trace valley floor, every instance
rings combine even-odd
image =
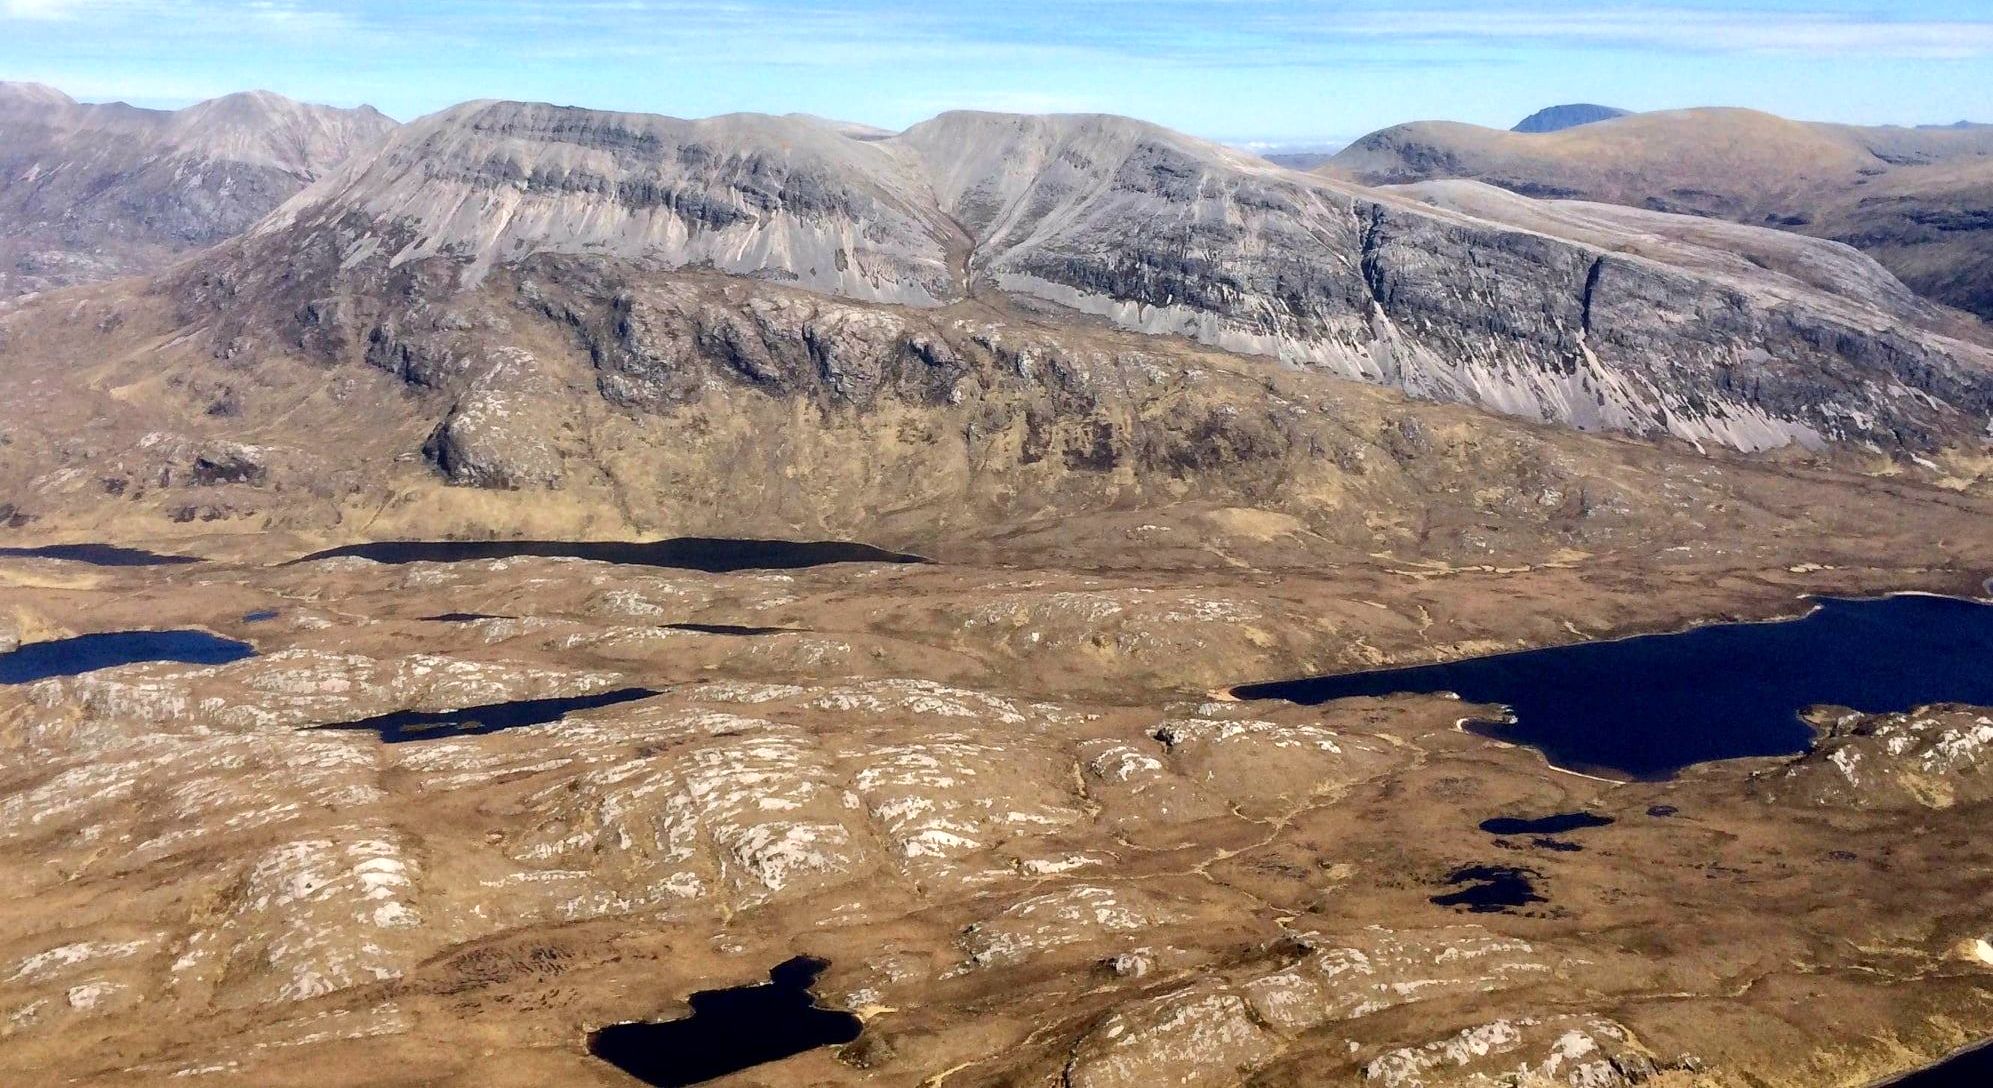
[[[1166,558],[1170,516],[1125,528],[1127,560],[997,563],[990,548],[943,546],[932,563],[712,574],[549,558],[385,565],[350,557],[280,565],[313,549],[274,537],[153,542],[159,551],[225,556],[215,563],[121,569],[45,559],[0,560],[0,635],[29,640],[134,628],[206,630],[253,645],[257,656],[213,666],[153,662],[0,689],[0,1079],[9,1084],[632,1084],[586,1052],[586,1033],[616,1021],[678,1018],[691,991],[752,982],[799,953],[830,961],[815,993],[865,1018],[859,1041],[738,1074],[738,1084],[1493,1085],[1522,1070],[1559,1085],[1860,1086],[1993,1031],[1993,848],[1985,839],[1988,709],[1946,706],[1846,730],[1853,757],[1917,772],[1860,777],[1816,756],[1707,764],[1664,783],[1616,783],[1550,770],[1537,753],[1460,732],[1461,704],[1438,696],[1348,700],[1316,708],[1228,700],[1217,689],[1254,680],[1802,611],[1802,592],[1976,591],[1992,560],[1951,534],[1937,562],[1890,563],[1888,532],[1857,547],[1796,540],[1469,566],[1368,557],[1297,568]],[[543,724],[401,735],[313,728],[394,713],[586,696],[634,687],[659,691]],[[1434,905],[1457,869],[1523,869],[1541,901],[1490,914]],[[1547,839],[1488,834],[1480,821],[1583,811],[1614,820]]]

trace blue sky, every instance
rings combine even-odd
[[[1439,116],[1505,127],[1542,104],[1589,100],[1641,109],[1717,104],[1751,106],[1805,119],[1913,123],[1993,119],[1993,0],[1661,0],[1621,4],[1507,0],[1015,0],[971,4],[932,0],[574,0],[559,3],[477,0],[427,4],[331,0],[0,0],[0,78],[46,81],[80,98],[170,106],[253,86],[340,105],[368,102],[403,120],[470,97],[521,98],[694,117],[739,110],[811,112],[897,128],[947,108],[1123,112],[1230,142],[1335,143],[1394,122]]]

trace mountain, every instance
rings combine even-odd
[[[1251,156],[1127,118],[949,113],[890,138],[855,139],[821,121],[741,115],[696,121],[492,102],[467,104],[415,123],[297,197],[204,267],[238,292],[286,301],[278,323],[320,297],[438,260],[427,277],[446,295],[539,255],[606,257],[651,269],[707,268],[861,301],[931,307],[992,293],[1145,333],[1167,335],[1546,421],[1754,448],[1845,439],[1927,447],[1982,429],[1988,388],[1986,345],[1965,340],[1936,311],[1876,295],[1862,262],[1844,262],[1848,282],[1738,273],[1728,252],[1688,244],[1630,259],[1627,239],[1563,240],[1283,171]],[[403,337],[393,314],[318,331],[357,347]]]
[[[1274,506],[1341,540],[1382,531],[1356,510],[1424,510],[1428,525],[1464,524],[1460,495],[1514,492],[1533,533],[1610,490],[1576,467],[1621,455],[1532,430],[1601,431],[1722,448],[1911,457],[1968,482],[1993,407],[1993,361],[1978,329],[1898,288],[1886,273],[1846,247],[1669,215],[1638,222],[1462,193],[1380,192],[1279,169],[1252,156],[1123,117],[951,113],[886,138],[803,117],[742,115],[696,120],[478,101],[409,124],[301,192],[246,232],[143,286],[50,300],[0,317],[0,381],[42,411],[11,429],[0,497],[18,517],[157,517],[159,525],[260,518],[267,524],[473,524],[490,517],[619,531],[903,523],[923,530],[1181,501]],[[1498,411],[1520,421],[1410,411],[1404,397]]]
[[[1993,128],[1978,126],[1933,128],[1865,127],[1797,122],[1745,109],[1697,109],[1635,114],[1550,133],[1518,134],[1453,123],[1423,122],[1388,128],[1360,139],[1319,169],[1325,174],[1375,185],[1449,178],[1477,179],[1530,196],[1601,201],[1789,230],[1852,244],[1873,256],[1921,295],[1984,316],[1993,314]]]
[[[268,92],[234,94],[175,111],[144,110],[121,104],[81,104],[50,87],[0,82],[0,297],[158,269],[183,254],[233,237],[355,151],[382,137],[395,123],[368,107],[352,110],[302,104]]]
[[[1235,145],[1258,156],[1266,161],[1288,169],[1305,171],[1312,170],[1327,162],[1347,142],[1278,143],[1257,141]]]
[[[1514,126],[1511,131],[1522,133],[1549,133],[1628,115],[1631,111],[1601,105],[1581,103],[1551,106],[1535,112]]]

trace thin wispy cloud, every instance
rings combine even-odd
[[[1491,51],[1546,44],[1702,53],[1780,53],[1952,58],[1993,55],[1993,15],[1923,17],[1899,4],[1895,14],[1814,6],[1660,5],[1605,6],[1540,2],[1437,6],[1273,0],[1027,0],[1000,5],[875,0],[855,3],[817,0],[583,0],[567,3],[479,0],[427,5],[293,0],[0,0],[0,14],[21,23],[83,23],[135,33],[215,34],[288,27],[345,35],[357,42],[456,43],[540,57],[652,54],[665,61],[690,56],[748,57],[770,63],[824,65],[936,60],[1135,58],[1176,65],[1324,65],[1346,62],[1381,43]]]
[[[1372,12],[1354,16],[1336,30],[1336,34],[1460,43],[1571,42],[1621,47],[1696,52],[1885,55],[1911,57],[1964,57],[1993,54],[1993,19],[1918,20],[1815,11],[1736,10],[1672,7],[1624,7],[1570,12],[1490,8]]]
[[[290,0],[188,0],[179,3],[160,0],[0,0],[0,16],[16,25],[17,32],[41,23],[47,32],[60,34],[67,26],[79,34],[102,35],[130,34],[144,41],[225,40],[230,37],[276,33],[353,34],[361,29],[353,14],[330,5],[317,5]],[[105,41],[104,46],[117,49],[122,43]]]
[[[113,0],[4,0],[0,5],[0,13],[11,19],[35,21],[47,21],[73,19],[88,13],[125,6],[117,3]]]

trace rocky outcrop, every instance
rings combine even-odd
[[[1847,711],[1830,720],[1824,737],[1807,753],[1781,768],[1758,772],[1751,779],[1753,792],[1767,801],[1801,805],[1859,808],[1944,808],[1993,800],[1993,715],[1984,708],[1940,705],[1912,712],[1873,715]]]
[[[134,732],[221,727],[239,730],[288,729],[336,723],[404,709],[450,709],[516,699],[534,699],[600,692],[615,686],[613,673],[514,669],[476,662],[419,655],[385,661],[347,654],[300,650],[247,659],[228,665],[196,669],[158,665],[136,665],[38,681],[24,690],[35,711],[22,721],[17,739],[25,746],[87,751],[92,743]]]
[[[1236,1084],[1274,1063],[1293,1042],[1332,1024],[1348,1025],[1398,1006],[1472,995],[1485,1004],[1489,994],[1544,981],[1580,965],[1560,962],[1553,952],[1469,925],[1435,930],[1392,930],[1377,926],[1343,938],[1311,933],[1295,937],[1300,957],[1281,970],[1231,983],[1212,977],[1161,996],[1127,1003],[1091,1028],[1074,1048],[1065,1071],[1065,1083],[1088,1088],[1130,1088],[1157,1083],[1199,1088]],[[1429,1044],[1382,1052],[1361,1068],[1366,1081],[1394,1088],[1495,1084],[1484,1078],[1495,1071],[1513,1072],[1520,1062],[1553,1083],[1608,1088],[1641,1083],[1657,1066],[1622,1027],[1597,1017],[1499,1020]]]
[[[1062,1081],[1073,1088],[1134,1088],[1145,1084],[1179,1088],[1219,1088],[1240,1083],[1241,1075],[1263,1064],[1279,1051],[1279,1039],[1254,1020],[1244,1001],[1234,994],[1195,989],[1115,1013],[1108,1022],[1081,1041]]]
[[[1364,1083],[1379,1088],[1494,1088],[1498,1085],[1557,1085],[1572,1088],[1632,1088],[1653,1079],[1664,1067],[1636,1041],[1624,1026],[1597,1015],[1504,1018],[1477,1025],[1425,1044],[1392,1050],[1369,1061],[1363,1068]]]
[[[1376,926],[1352,935],[1305,934],[1297,939],[1303,955],[1289,966],[1245,982],[1240,988],[1259,1020],[1288,1033],[1306,1032],[1338,1020],[1352,1019],[1411,1002],[1510,989],[1553,976],[1560,968],[1555,956],[1526,941],[1499,936],[1475,925],[1437,929],[1397,930]]]
[[[559,488],[565,463],[556,443],[562,440],[563,424],[572,429],[551,384],[539,371],[534,357],[517,349],[500,349],[454,404],[424,446],[423,452],[450,482],[466,486],[513,490],[524,488]]]
[[[53,89],[31,84],[0,84],[0,297],[156,270],[179,256],[238,235],[291,196],[393,128],[393,122],[370,108],[350,110],[302,104],[264,91],[231,95],[172,112],[139,109],[120,103],[82,105]]]
[[[255,447],[234,443],[223,443],[196,454],[190,469],[191,482],[196,486],[213,486],[239,483],[259,486],[268,478],[269,472],[265,452]]]

